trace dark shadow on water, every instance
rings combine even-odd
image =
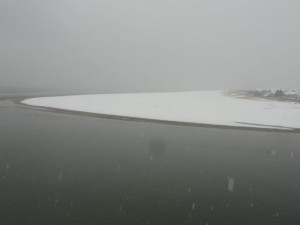
[[[167,145],[163,138],[155,138],[151,140],[149,144],[150,156],[151,159],[156,159],[162,157],[167,151]]]

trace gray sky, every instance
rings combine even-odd
[[[300,0],[80,0],[0,0],[0,86],[7,86],[62,88],[78,88],[111,91],[163,91],[217,89],[261,88],[265,87],[300,88]]]

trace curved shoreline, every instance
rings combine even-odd
[[[11,100],[17,104],[22,106],[31,107],[37,110],[45,111],[55,113],[65,114],[97,118],[116,120],[125,121],[139,122],[152,123],[170,125],[176,126],[195,127],[209,128],[220,129],[229,129],[251,131],[269,132],[290,133],[300,133],[300,129],[298,129],[287,127],[277,128],[270,126],[270,129],[265,127],[269,125],[266,125],[261,124],[262,127],[245,127],[239,126],[219,125],[200,123],[187,122],[175,121],[163,120],[144,118],[137,117],[123,116],[96,113],[80,111],[63,109],[50,107],[40,106],[35,106],[23,103],[23,101],[30,98],[19,98]],[[253,125],[259,125],[258,123]]]

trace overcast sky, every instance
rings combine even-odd
[[[273,87],[288,88],[300,88],[300,0],[42,0],[0,0],[0,86],[67,88],[71,87],[103,91],[167,91],[213,89],[232,89]]]

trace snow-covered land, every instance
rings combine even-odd
[[[30,105],[86,112],[129,117],[170,121],[217,125],[248,127],[254,127],[276,129],[287,129],[300,128],[300,104],[296,102],[280,101],[265,99],[260,99],[242,98],[228,95],[221,91],[198,91],[196,92],[153,93],[125,94],[110,94],[88,95],[49,97],[35,98],[24,100],[23,103]]]

